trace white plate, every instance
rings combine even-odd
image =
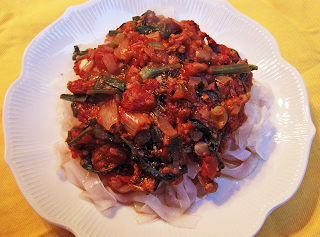
[[[3,123],[5,139],[5,159],[11,170],[21,191],[34,210],[42,217],[50,222],[66,228],[78,236],[233,236],[253,236],[261,227],[269,213],[291,197],[298,188],[305,172],[311,143],[316,130],[311,120],[307,92],[302,78],[297,70],[280,57],[278,45],[272,35],[262,26],[235,10],[229,3],[222,1],[188,0],[111,0],[99,1],[89,1],[82,5],[70,7],[63,15],[39,34],[29,45],[24,56],[21,75],[12,85],[6,94],[3,110]],[[180,229],[171,226],[162,221],[141,225],[136,224],[134,210],[129,206],[118,205],[108,213],[100,213],[92,203],[78,197],[80,190],[65,179],[62,172],[56,172],[55,167],[56,157],[52,145],[61,139],[59,125],[55,122],[56,111],[55,107],[59,92],[50,86],[51,82],[62,73],[69,72],[72,66],[71,56],[74,45],[101,41],[109,30],[155,6],[174,7],[177,20],[192,19],[200,25],[202,31],[206,32],[219,43],[237,49],[242,57],[259,66],[259,70],[254,72],[255,79],[269,83],[275,95],[271,118],[277,130],[276,137],[277,147],[267,162],[262,162],[252,175],[239,182],[230,182],[223,178],[219,179],[220,191],[197,202],[189,212],[203,216],[195,229]],[[233,187],[229,193],[222,192],[230,183]]]

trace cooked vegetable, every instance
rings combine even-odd
[[[101,125],[97,124],[93,124],[92,126],[91,124],[92,130],[92,132],[96,138],[98,138],[103,140],[107,139],[105,140],[113,141],[113,134],[108,131]]]
[[[205,94],[210,98],[214,98],[219,101],[223,99],[223,95],[218,91],[219,89],[220,88],[216,85],[217,90],[204,89],[204,84],[201,80],[196,86],[195,89],[196,95],[200,97],[204,94]],[[216,81],[213,82],[216,83]]]
[[[211,142],[211,147],[212,147],[214,152],[217,152],[219,145],[220,141],[219,137],[217,133],[206,126],[199,120],[194,118],[191,118],[190,121],[198,130],[202,132],[207,139]]]
[[[152,116],[157,127],[165,134],[170,137],[176,136],[177,132],[166,118],[160,113],[157,114],[157,113],[152,112],[151,115]]]
[[[76,60],[77,56],[84,56],[89,52],[87,51],[80,51],[79,47],[76,45],[75,47],[74,45],[74,50],[72,58],[72,60]]]
[[[217,154],[220,143],[220,137],[217,133],[213,131],[202,123],[200,120],[193,118],[191,118],[190,121],[192,124],[196,126],[196,128],[204,134],[205,138],[209,140],[211,144],[209,145],[216,154],[217,160],[219,165],[218,167],[219,169],[223,169],[224,168],[224,164],[222,160],[220,158],[218,152]]]
[[[200,141],[196,143],[194,147],[195,152],[198,156],[203,157],[204,157],[209,154],[209,144],[204,141]]]
[[[163,138],[162,134],[160,129],[155,126],[153,126],[150,131],[151,132],[151,136],[153,143],[161,142]]]
[[[112,74],[113,74],[117,73],[119,69],[117,64],[115,60],[113,55],[110,53],[105,53],[102,58],[102,60],[108,71]],[[116,39],[118,35],[120,35],[119,33],[116,37]]]
[[[83,95],[67,94],[62,94],[60,95],[60,99],[61,99],[69,101],[84,103],[86,101],[87,97],[87,95]]]
[[[255,65],[244,63],[240,63],[238,64],[224,65],[218,66],[214,66],[210,67],[211,72],[213,75],[224,74],[229,74],[246,73],[253,71],[251,70],[256,70],[259,68]]]
[[[85,128],[79,135],[74,138],[71,139],[68,143],[69,146],[71,146],[81,139],[83,137],[88,133],[92,131],[92,127],[88,126],[90,127]]]
[[[217,187],[214,178],[219,177],[224,166],[220,153],[224,151],[231,134],[246,121],[244,106],[249,97],[248,93],[252,86],[252,70],[256,70],[257,66],[246,63],[234,50],[217,43],[205,33],[201,31],[198,25],[192,21],[179,21],[161,16],[156,16],[153,11],[148,11],[140,16],[134,17],[132,21],[123,24],[115,30],[109,31],[104,44],[82,51],[75,46],[75,57],[74,71],[81,78],[69,82],[67,86],[72,95],[63,94],[60,98],[71,101],[72,114],[81,122],[70,131],[67,141],[73,156],[80,158],[82,166],[89,171],[99,174],[112,189],[119,192],[141,191],[154,192],[161,179],[174,185],[185,179],[184,173],[188,172],[186,166],[193,162],[202,169],[194,175],[194,183],[199,182],[207,192],[215,192]]]
[[[107,33],[111,36],[114,36],[122,32],[115,30],[109,30],[109,33]]]
[[[163,46],[162,42],[148,42],[147,45],[152,48],[158,50],[164,50],[164,46]]]
[[[113,89],[107,88],[103,88],[99,89],[89,89],[87,92],[87,94],[91,95],[98,94],[115,94],[116,92],[116,90],[112,88]]]
[[[136,31],[140,34],[150,34],[157,31],[160,31],[160,29],[158,25],[154,24],[155,25],[141,25],[137,27],[136,26]]]
[[[144,127],[148,128],[151,121],[148,115],[144,113],[138,113],[126,112],[122,114],[121,119],[127,132],[133,136],[135,136],[137,133],[139,131]]]
[[[170,71],[171,70],[178,69],[182,66],[179,64],[174,64],[170,65],[167,65],[159,67],[154,68],[154,67],[151,68],[147,66],[142,69],[141,70],[139,73],[143,79],[156,76],[162,73]]]
[[[98,123],[102,125],[106,130],[110,130],[112,126],[118,122],[119,118],[118,110],[118,106],[115,100],[113,99],[107,102],[102,105],[97,116],[97,119]]]
[[[253,88],[252,79],[252,70],[259,69],[254,65],[248,64],[246,59],[242,60],[236,51],[216,42],[204,32],[200,28],[194,21],[188,20],[178,21],[160,16],[149,10],[140,16],[136,16],[116,29],[109,31],[104,44],[82,51],[75,47],[73,70],[80,79],[67,82],[67,87],[72,94],[61,94],[61,99],[71,101],[71,108],[75,119],[68,117],[68,124],[72,123],[73,127],[69,128],[67,142],[70,149],[68,156],[69,162],[63,166],[80,173],[72,176],[79,185],[86,190],[91,199],[104,205],[103,209],[112,207],[117,200],[125,203],[138,202],[167,221],[181,222],[176,218],[186,211],[195,201],[200,190],[207,193],[214,193],[218,187],[216,180],[224,171],[229,175],[233,158],[239,160],[234,154],[239,152],[233,150],[235,133],[248,127],[243,125],[247,118],[244,107],[250,98],[249,92]],[[239,149],[246,156],[251,155],[251,150]]]
[[[210,121],[214,126],[217,129],[221,129],[224,127],[228,120],[228,113],[225,107],[223,106],[216,106],[213,108],[211,108],[210,115]]]
[[[112,43],[116,45],[117,46],[118,46],[122,43],[120,42],[123,42],[126,37],[124,33],[120,32],[117,34],[116,35]]]
[[[168,149],[171,150],[176,150],[180,148],[180,136],[181,135],[177,134],[175,135],[174,135],[170,137],[169,138],[169,145]]]
[[[80,162],[80,163],[83,168],[91,172],[96,173],[101,175],[105,175],[111,172],[115,167],[110,168],[106,169],[103,171],[99,171],[95,170],[95,169],[91,161],[91,159],[85,159]]]
[[[141,156],[136,148],[132,146],[128,140],[122,136],[121,135],[122,140],[126,143],[125,144],[129,146],[132,152],[132,155],[137,158],[140,164],[142,165],[142,169],[146,171],[146,172],[154,177],[154,178],[166,181],[170,181],[170,182],[178,180],[182,175],[188,172],[187,166],[185,165],[182,166],[178,173],[173,173],[169,172],[167,173],[163,173],[155,168],[155,166],[150,164],[149,163],[145,161],[145,159]]]
[[[111,76],[107,76],[101,75],[101,76],[106,84],[113,87],[118,89],[123,92],[124,92],[126,87],[126,83],[120,80],[115,77]]]

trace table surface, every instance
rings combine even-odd
[[[320,79],[320,9],[318,0],[294,0],[290,1],[276,0],[248,0],[244,1],[228,0],[239,11],[258,22],[273,34],[279,45],[282,57],[296,68],[301,74],[307,87],[310,103],[312,119],[317,129],[320,128],[319,106],[320,92]],[[67,7],[85,2],[85,0],[59,0],[51,1],[35,0],[31,1],[17,0],[1,0],[0,15],[0,78],[1,82],[0,93],[0,111],[2,112],[4,96],[8,88],[18,77],[21,71],[21,64],[24,51],[28,44],[38,33],[64,13]],[[316,133],[311,149],[307,170],[300,187],[292,198],[283,205],[272,212],[267,218],[264,225],[256,236],[320,236],[320,163],[318,159],[320,153],[319,142],[319,134]],[[51,224],[39,217],[28,204],[21,193],[3,157],[0,161],[0,221],[1,225],[0,236],[62,236],[69,237],[74,236],[66,230]],[[4,156],[4,138],[0,135],[0,157]],[[4,133],[1,125],[0,132]]]

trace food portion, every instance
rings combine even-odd
[[[146,213],[159,217],[172,224],[182,226],[176,222],[176,217],[188,209],[198,195],[217,192],[218,186],[215,180],[220,176],[227,162],[230,171],[230,165],[240,167],[244,160],[223,158],[224,152],[232,153],[232,141],[236,139],[236,132],[248,119],[245,110],[245,105],[250,99],[250,93],[253,85],[252,70],[256,70],[257,66],[249,64],[246,59],[241,59],[237,51],[221,44],[217,44],[209,35],[202,31],[193,20],[178,21],[158,15],[148,10],[144,15],[133,17],[132,21],[124,23],[115,30],[110,30],[106,37],[104,44],[83,50],[75,46],[73,55],[74,65],[73,69],[78,79],[67,82],[68,93],[62,94],[60,98],[71,102],[71,108],[73,117],[66,141],[69,149],[63,153],[73,158],[63,164],[67,174],[72,181],[87,191],[87,195],[94,201],[97,194],[91,195],[93,186],[98,186],[99,195],[108,202],[105,208],[115,205],[115,199],[125,203],[134,202],[141,209],[144,202]],[[175,208],[173,214],[161,213],[171,206]],[[88,177],[94,177],[94,185],[83,185],[88,181]],[[245,144],[241,148],[249,153],[256,152],[253,148],[249,150]],[[159,207],[153,207],[157,202]]]

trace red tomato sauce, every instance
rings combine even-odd
[[[70,130],[67,140],[74,158],[81,158],[81,164],[85,169],[99,174],[108,184],[113,189],[120,192],[141,191],[155,191],[161,180],[175,184],[181,182],[190,162],[197,162],[200,170],[194,182],[200,182],[207,192],[215,192],[218,186],[214,179],[220,175],[224,165],[220,158],[225,149],[229,136],[247,120],[243,107],[250,97],[249,93],[252,85],[252,74],[250,70],[214,74],[212,69],[229,65],[248,65],[246,60],[242,60],[236,51],[216,42],[207,34],[201,31],[198,25],[192,20],[178,22],[173,19],[155,15],[152,10],[123,24],[116,31],[110,31],[106,36],[105,43],[95,48],[82,51],[76,46],[73,58],[75,62],[73,70],[80,78],[67,84],[70,93],[71,106],[74,115],[82,124]],[[199,153],[203,144],[207,144],[208,150]],[[196,152],[195,146],[200,150]]]

